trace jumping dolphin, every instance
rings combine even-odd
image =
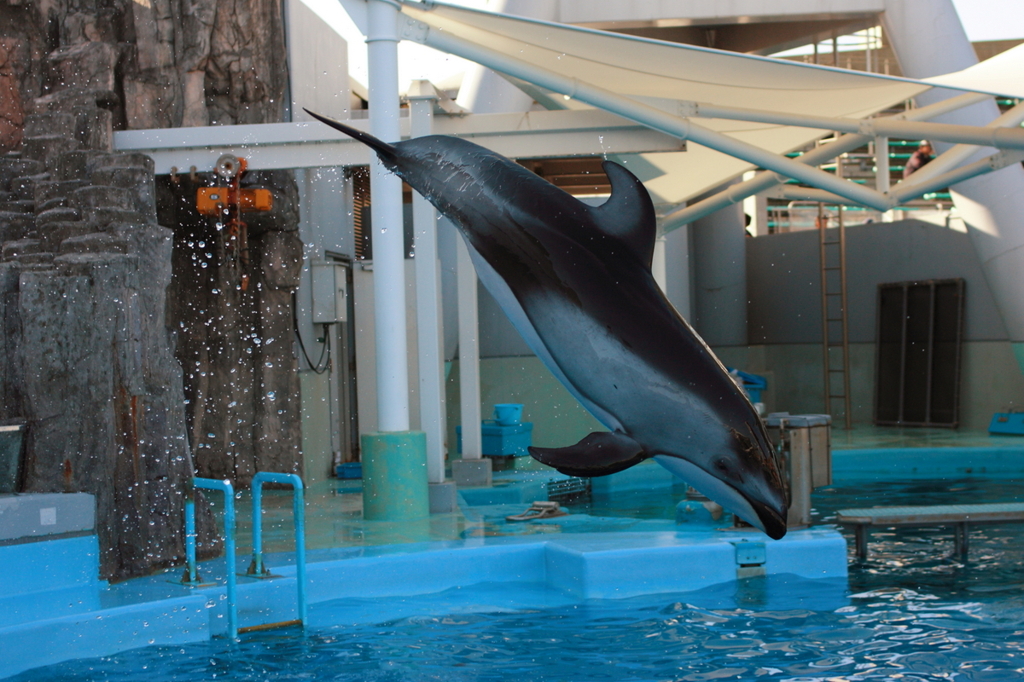
[[[775,540],[786,535],[787,504],[778,458],[752,405],[711,351],[666,299],[650,272],[657,226],[652,200],[638,179],[620,165],[605,160],[603,167],[612,185],[612,195],[602,206],[590,207],[520,165],[475,143],[449,136],[426,136],[390,144],[339,122],[308,112],[319,120],[371,147],[384,165],[418,191],[458,227],[469,248],[478,275],[530,347],[559,380],[610,432],[593,432],[574,445],[558,449],[530,448],[532,457],[568,475],[597,476],[619,472],[650,457]]]

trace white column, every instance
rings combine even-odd
[[[888,194],[891,188],[890,153],[889,138],[884,136],[877,136],[874,141],[874,145],[876,162],[876,189],[880,192]],[[881,219],[882,222],[893,222],[894,218],[894,211],[891,209],[882,214]]]
[[[408,431],[409,427],[409,412],[402,192],[401,180],[383,167],[373,154],[371,160],[371,218],[373,234],[374,302],[375,309],[378,430],[384,432]],[[368,38],[370,132],[387,143],[400,141],[398,65],[398,3],[393,0],[370,0],[368,7]]]
[[[660,233],[655,242],[652,260],[652,274],[655,281],[661,289],[663,293],[667,292],[666,277],[666,235]]]
[[[889,193],[890,187],[889,141],[889,137],[879,136],[874,139],[874,144],[876,160],[876,189],[881,192]]]
[[[666,267],[666,296],[676,309],[685,319],[690,320],[692,307],[690,254],[689,243],[689,225],[684,225],[666,234],[665,239]]]
[[[705,341],[711,346],[743,346],[747,344],[746,240],[742,204],[733,204],[695,221],[690,225],[692,238],[694,275],[694,302],[692,323]],[[723,186],[715,190],[728,188]]]
[[[482,449],[480,381],[478,330],[477,276],[467,247],[461,236],[457,240],[457,295],[459,342],[460,406],[462,433],[462,459],[482,459]]]
[[[413,217],[415,240],[415,265],[420,397],[419,403],[421,428],[426,434],[428,481],[432,483],[443,483],[445,479],[445,460],[446,404],[442,348],[443,332],[441,316],[440,262],[438,256],[437,227],[437,214],[433,206],[418,193],[413,193]],[[428,81],[414,81],[409,96],[411,120],[411,137],[415,138],[431,134],[434,107],[438,97],[434,88]]]
[[[1001,170],[954,185],[951,189],[954,202],[968,229],[969,235],[1005,324],[1019,364],[1024,371],[1024,312],[1020,292],[1024,291],[1024,223],[1019,219],[1024,213],[1024,170],[1019,163]],[[916,79],[964,69],[976,63],[977,57],[963,29],[951,0],[887,0],[883,20],[904,74]],[[940,117],[938,122],[980,126],[988,124],[999,115],[997,104],[991,99]],[[949,97],[950,92],[935,88],[917,97],[918,105],[924,105]],[[981,149],[965,162],[970,162],[992,153],[993,149]],[[934,145],[939,152],[945,152],[951,145],[939,143]]]
[[[768,222],[767,197],[762,194],[754,194],[747,197],[742,200],[744,213],[750,218],[750,222],[747,226],[746,230],[754,236],[762,236],[768,234]],[[755,178],[757,171],[746,171],[743,176],[743,181],[746,182]]]

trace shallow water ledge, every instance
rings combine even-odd
[[[432,594],[473,585],[502,582],[508,591],[503,608],[530,608],[538,590],[559,601],[595,598],[623,598],[651,594],[695,591],[737,579],[735,541],[765,541],[765,571],[767,575],[793,574],[805,578],[845,578],[847,571],[846,544],[839,532],[825,527],[790,532],[782,541],[770,541],[758,533],[715,532],[563,533],[556,536],[524,536],[312,552],[308,569],[311,624],[320,626],[342,621],[384,622],[401,614],[401,598]],[[0,677],[65,660],[105,655],[153,644],[177,644],[200,641],[226,633],[227,614],[223,584],[224,561],[202,563],[202,576],[219,581],[215,586],[195,590],[169,582],[180,570],[114,585],[98,583],[61,589],[59,596],[39,585],[27,592],[0,600]],[[296,619],[294,568],[291,555],[276,555],[267,559],[276,580],[238,579],[238,620],[242,628]],[[380,608],[357,607],[347,614],[336,606],[317,610],[317,605],[344,599],[381,599]],[[52,560],[53,548],[42,542],[30,544]],[[74,554],[78,545],[67,545],[64,552]],[[437,615],[443,615],[445,600],[439,601]]]

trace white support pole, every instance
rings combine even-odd
[[[754,236],[766,235],[768,232],[767,219],[767,194],[762,192],[754,195],[749,196],[742,200],[743,206],[743,210],[749,219],[749,222],[746,227],[747,232]],[[747,181],[752,179],[757,175],[757,171],[746,171],[742,177],[743,181]]]
[[[462,459],[482,459],[481,411],[478,324],[477,276],[466,244],[461,236],[457,240],[457,258],[456,262],[460,385],[460,407],[462,434]]]
[[[768,190],[764,194],[775,199],[782,199],[790,201],[809,201],[827,204],[850,205],[849,201],[832,193],[817,189],[790,185],[779,185]]]
[[[378,430],[382,432],[400,432],[409,430],[409,411],[402,191],[401,180],[382,166],[374,154],[371,160],[371,216],[373,235],[374,301],[376,348]],[[371,134],[387,142],[400,141],[398,66],[397,52],[399,4],[391,0],[370,0],[368,7],[369,98]]]
[[[426,433],[428,482],[433,483],[445,483],[445,470],[446,397],[444,387],[444,361],[442,351],[443,336],[441,306],[440,264],[438,256],[436,209],[421,195],[413,193],[413,219],[415,239],[415,254],[416,300],[421,429]],[[434,107],[438,99],[436,91],[428,81],[415,81],[409,93],[411,133],[413,138],[432,134]]]
[[[879,192],[888,193],[890,189],[889,139],[888,137],[882,136],[875,137],[874,145],[876,160],[876,188]]]
[[[663,292],[667,293],[667,286],[666,237],[664,234],[659,234],[655,242],[652,260],[652,274],[656,282]]]

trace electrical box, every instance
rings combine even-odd
[[[328,324],[346,322],[348,305],[347,300],[347,266],[338,263],[327,261],[316,261],[311,263],[312,285],[312,315],[314,324]]]

